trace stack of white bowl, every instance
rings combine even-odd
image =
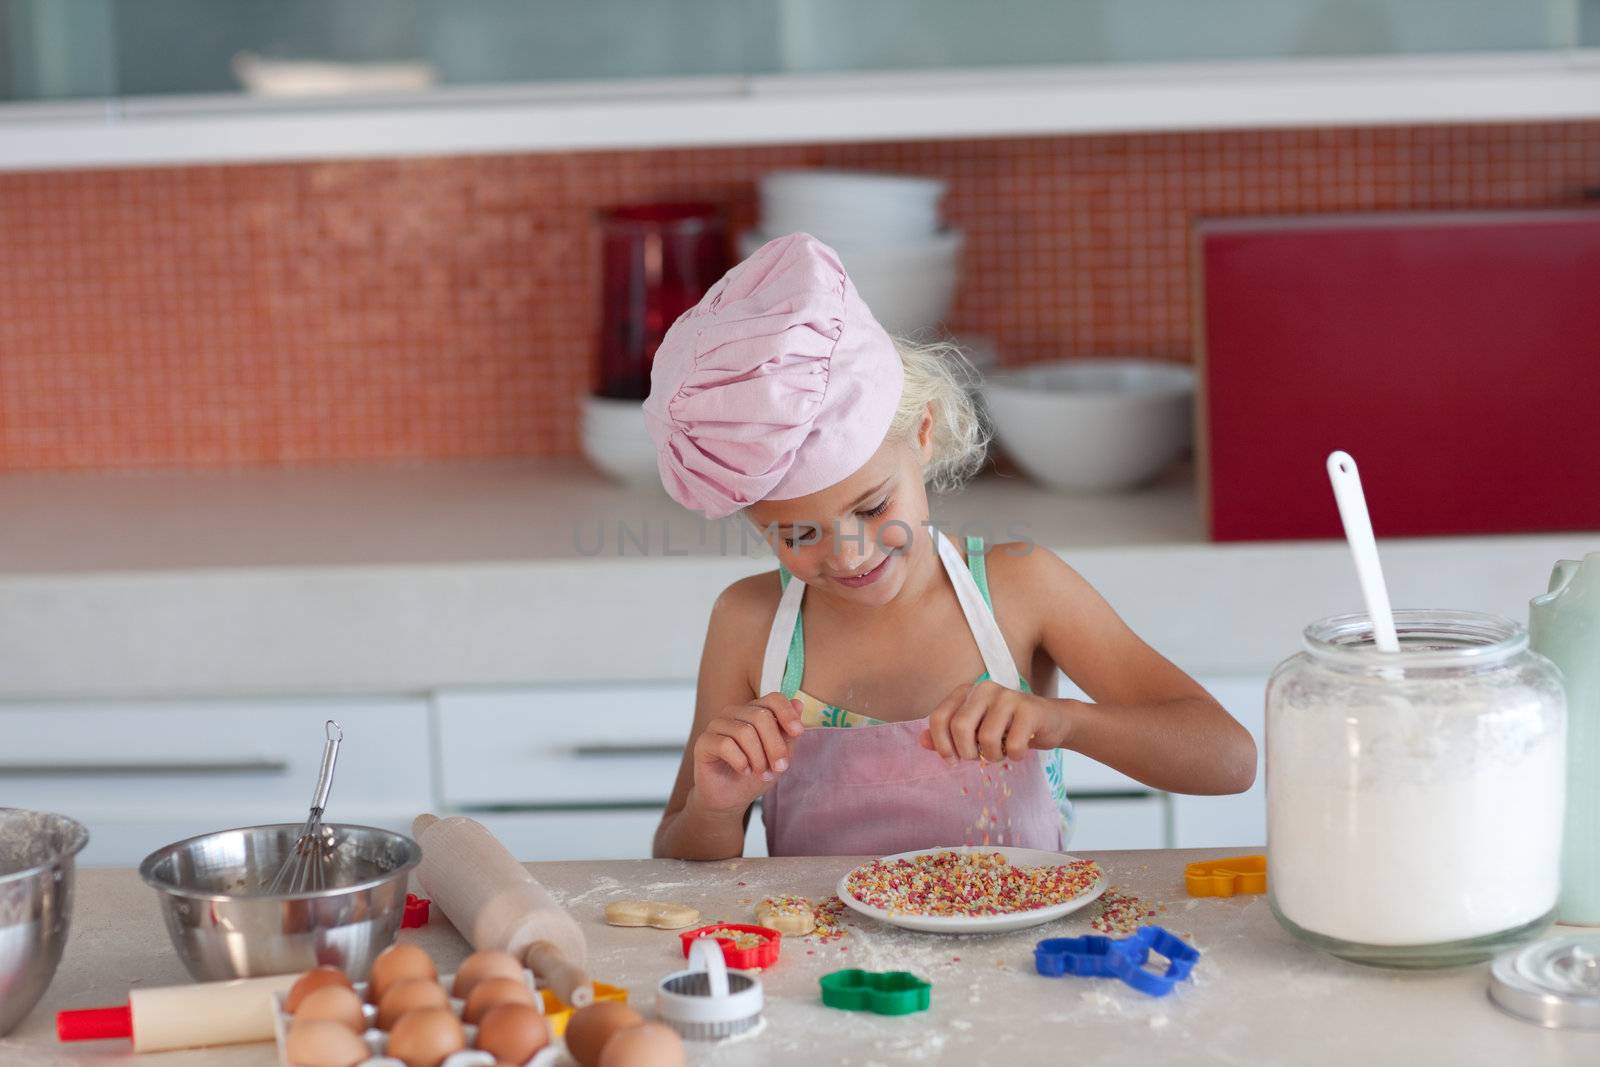
[[[661,488],[655,446],[649,433],[640,401],[587,395],[582,400],[581,438],[585,455],[594,466],[623,484],[638,488]]]
[[[1150,482],[1187,449],[1192,439],[1195,374],[1189,366],[1145,359],[1104,358],[1059,360],[995,372],[987,375],[982,392],[998,442],[1028,476],[1048,487],[1069,492],[1105,492],[1131,489]]]
[[[948,183],[938,179],[838,170],[804,169],[771,172],[759,181],[760,223],[740,237],[740,255],[745,258],[769,240],[795,232],[807,232],[835,249],[873,315],[892,335],[912,336],[936,329],[948,313],[956,286],[962,233],[942,227],[939,204]]]

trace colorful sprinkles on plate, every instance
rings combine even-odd
[[[847,888],[860,902],[892,914],[943,917],[982,917],[1038,910],[1074,900],[1091,888],[1102,875],[1096,862],[1081,860],[1061,865],[1026,867],[1012,866],[1002,853],[941,851],[908,859],[876,861],[855,870],[848,876]]]

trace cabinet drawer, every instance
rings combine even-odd
[[[695,688],[692,684],[643,686],[567,686],[520,690],[443,691],[435,696],[439,725],[441,788],[445,802],[451,806],[574,805],[589,803],[664,803],[670,793],[693,718]]]
[[[1108,793],[1120,794],[1149,792],[1149,788],[1112,768],[1078,752],[1068,750],[1063,753],[1063,778],[1069,795],[1076,798]],[[1057,671],[1057,696],[1064,698],[1087,700],[1087,695],[1064,674]]]
[[[481,822],[521,861],[649,858],[662,811],[651,808],[612,810],[557,810],[472,814]],[[753,814],[746,837],[745,856],[765,855],[764,831],[759,810]]]
[[[303,819],[319,770],[326,718],[339,721],[345,732],[327,815],[334,821],[389,824],[432,806],[426,706],[424,701],[340,700],[138,702],[0,705],[0,792],[7,804],[64,812],[94,827],[130,821],[199,833],[235,825]],[[95,839],[89,855],[109,855]]]
[[[1123,849],[1156,849],[1169,847],[1169,829],[1168,798],[1161,793],[1142,797],[1118,798],[1088,798],[1074,801],[1076,823],[1069,849],[1074,852]]]
[[[1250,732],[1256,741],[1258,762],[1255,782],[1246,793],[1224,796],[1173,796],[1173,845],[1180,848],[1213,847],[1262,847],[1266,830],[1264,697],[1267,678],[1263,676],[1204,677],[1199,679],[1224,707]]]

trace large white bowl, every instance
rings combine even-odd
[[[661,489],[655,446],[649,434],[642,411],[642,402],[635,400],[621,400],[590,395],[583,398],[581,408],[580,435],[584,454],[594,466],[617,481],[632,487]]]
[[[827,242],[858,240],[912,241],[933,236],[940,228],[939,204],[948,184],[940,179],[878,173],[821,169],[795,169],[770,172],[759,181],[761,229],[768,233],[809,232]]]
[[[830,242],[873,315],[889,333],[899,336],[910,336],[936,329],[948,314],[956,289],[960,254],[964,239],[960,230],[945,230],[927,238],[904,241],[870,241]],[[779,233],[753,230],[742,233],[739,242],[740,257],[747,257]]]
[[[606,436],[649,439],[647,424],[642,409],[644,401],[587,395],[581,401],[581,418],[584,425]]]
[[[1058,361],[993,373],[984,382],[983,393],[997,440],[1029,477],[1052,488],[1068,491],[1104,491],[1132,488],[1147,482],[1185,451],[1192,438],[1194,374],[1190,367],[1143,359],[1085,359]]]

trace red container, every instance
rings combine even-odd
[[[1326,456],[1337,448],[1354,454],[1376,530],[1380,537],[1526,533],[1600,529],[1600,389],[1595,374],[1600,350],[1600,210],[1405,213],[1205,222],[1198,229],[1202,316],[1197,332],[1202,383],[1200,457],[1213,540],[1232,541],[1342,537],[1340,522],[1325,471]]]
[[[724,274],[729,267],[725,225],[716,206],[703,203],[659,203],[617,208],[604,213],[601,218],[603,279],[599,395],[619,399],[644,399],[649,393],[651,362],[666,330]]]

